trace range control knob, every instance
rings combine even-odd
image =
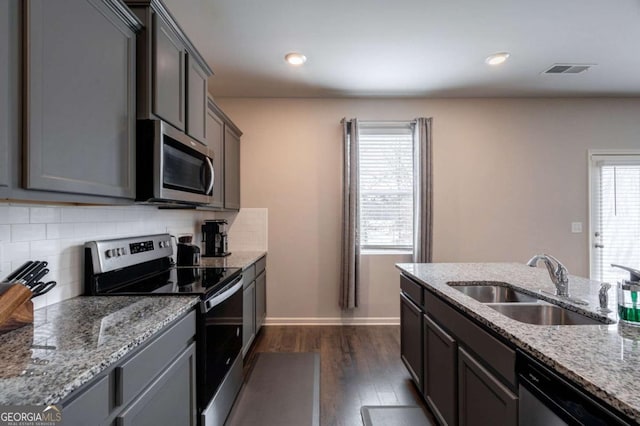
[[[107,258],[112,258],[116,254],[114,250],[113,249],[110,249],[106,250],[105,254]]]

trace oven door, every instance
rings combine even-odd
[[[224,419],[238,391],[242,381],[242,365],[241,352],[242,342],[243,288],[242,274],[232,281],[219,293],[201,303],[201,312],[202,318],[200,331],[198,356],[199,404],[201,413],[205,416],[211,411],[217,412],[216,416],[220,416],[219,411],[224,411]],[[234,380],[229,380],[228,376],[234,375]],[[229,374],[232,369],[236,370],[233,374]]]

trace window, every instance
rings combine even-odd
[[[591,279],[609,282],[613,284],[620,280],[629,278],[629,273],[609,266],[613,263],[636,268],[640,268],[640,155],[623,155],[591,155],[591,173],[592,177],[591,190],[592,205],[591,220],[591,248]]]
[[[360,246],[364,249],[413,249],[413,190],[414,186],[413,171],[413,127],[410,122],[396,123],[368,122],[360,124],[359,143],[360,239]]]

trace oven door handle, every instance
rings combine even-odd
[[[204,313],[209,311],[229,298],[239,290],[243,287],[242,274],[229,284],[229,288],[221,293],[211,298],[204,301]]]
[[[212,195],[212,191],[214,186],[215,180],[215,173],[212,161],[209,157],[205,157],[205,160],[210,171],[211,175],[211,177],[210,182],[205,192],[205,195]]]

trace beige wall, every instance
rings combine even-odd
[[[434,117],[434,262],[495,261],[525,262],[535,252],[549,252],[562,260],[573,274],[586,276],[588,272],[588,232],[587,148],[637,148],[640,144],[640,99],[463,99],[439,100],[281,99],[216,99],[242,130],[242,203],[244,207],[265,207],[269,209],[269,247],[268,314],[270,318],[336,318],[341,316],[337,303],[338,298],[341,179],[341,130],[339,122],[342,117],[357,117],[366,120],[400,120],[426,116]],[[398,317],[398,280],[392,265],[398,257],[375,256],[363,259],[363,306],[352,314],[356,317]],[[585,233],[572,235],[569,224],[574,221],[583,222]]]

